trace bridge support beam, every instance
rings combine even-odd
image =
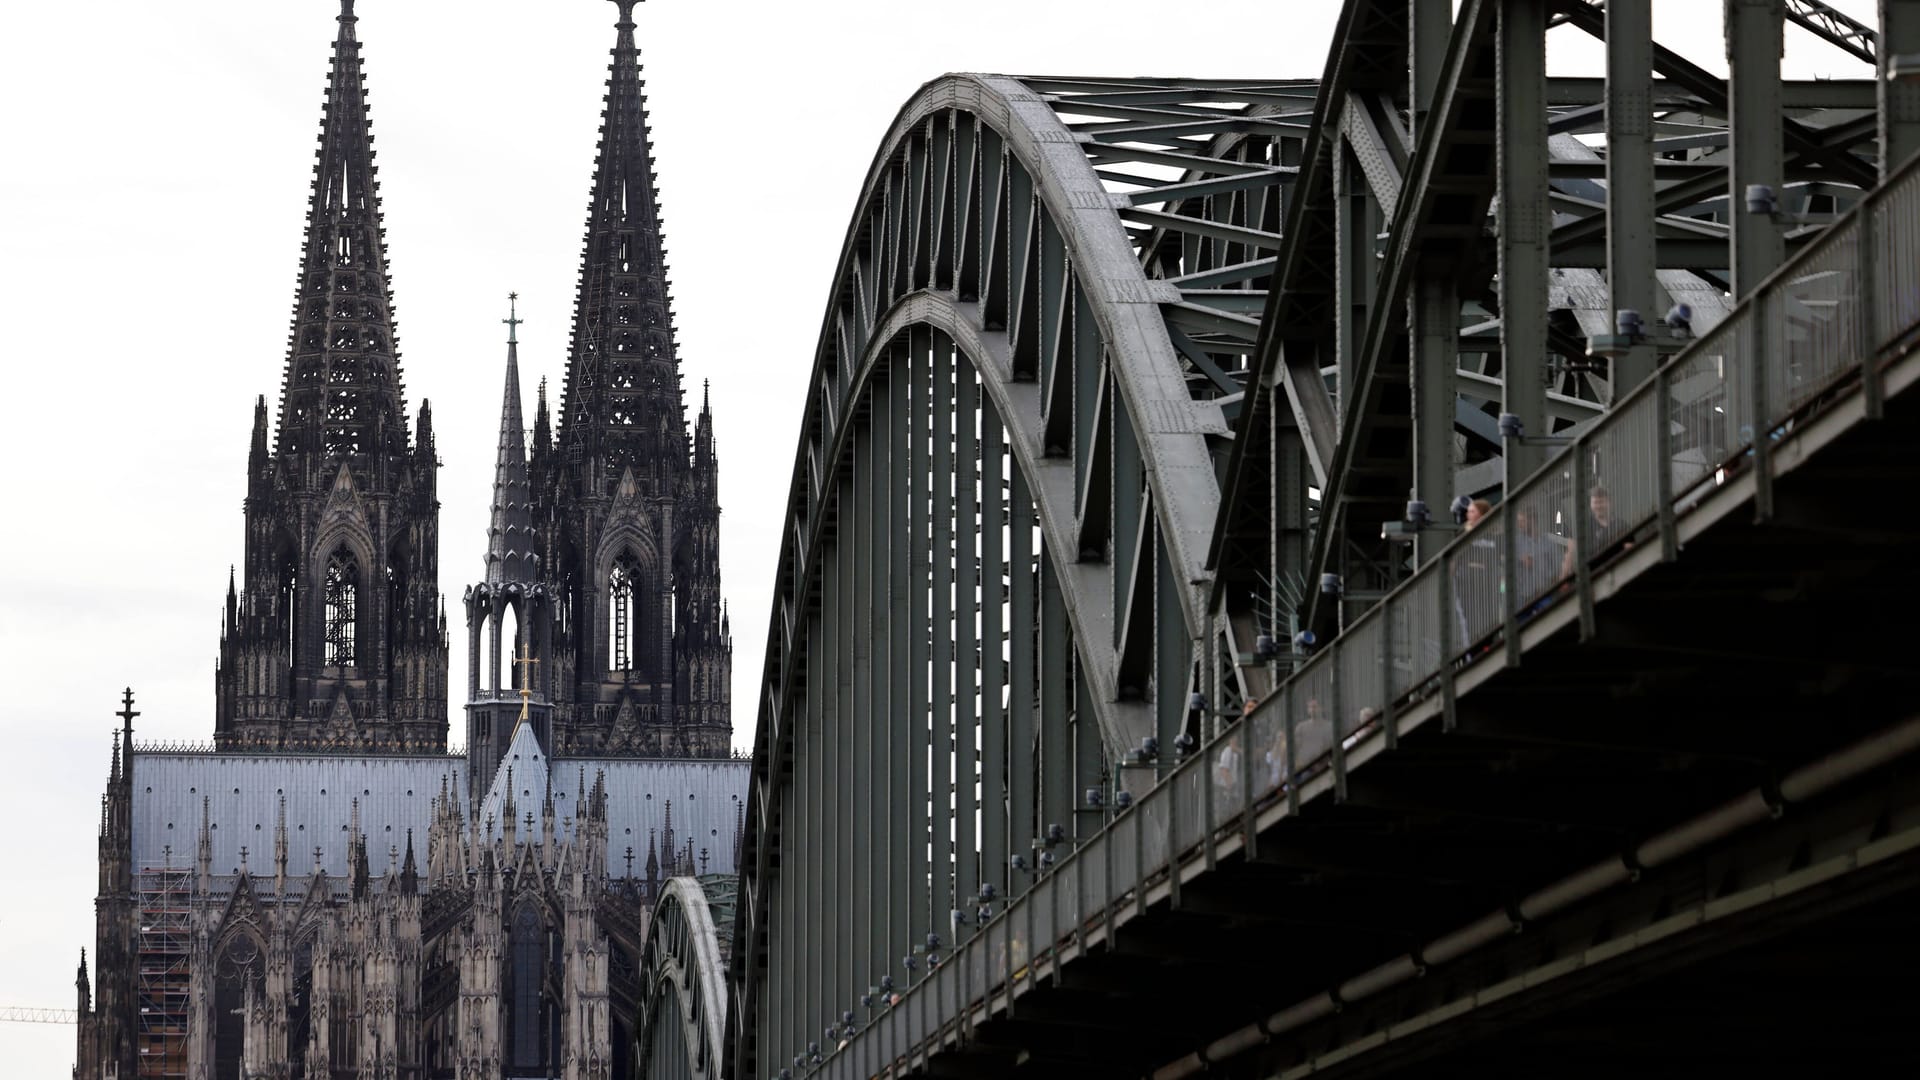
[[[1551,225],[1545,53],[1546,14],[1543,6],[1531,0],[1499,0],[1497,31],[1497,106],[1499,255],[1498,260],[1504,410],[1519,417],[1527,434],[1548,435],[1547,391],[1549,237]],[[1543,447],[1509,440],[1504,452],[1507,491],[1511,491],[1546,458]]]
[[[1632,309],[1651,327],[1659,315],[1655,274],[1655,192],[1652,138],[1652,0],[1609,0],[1606,10],[1607,79],[1605,113],[1607,135],[1606,176],[1606,216],[1609,294],[1612,310]],[[1614,400],[1652,374],[1655,364],[1655,349],[1643,341],[1612,361],[1609,395]]]
[[[1414,427],[1413,458],[1414,492],[1434,508],[1451,504],[1455,487],[1454,415],[1458,396],[1453,373],[1458,363],[1459,298],[1452,277],[1425,266],[1411,286],[1408,304],[1412,414]],[[1440,83],[1451,30],[1451,6],[1409,0],[1409,71],[1413,108],[1413,137],[1416,144],[1427,128]],[[1423,564],[1444,546],[1444,535],[1424,532],[1416,537],[1415,560]]]
[[[1732,163],[1729,194],[1732,229],[1732,291],[1736,299],[1745,297],[1783,261],[1785,249],[1781,228],[1767,215],[1747,212],[1746,191],[1750,185],[1767,185],[1778,198],[1784,198],[1781,57],[1784,44],[1784,0],[1727,0],[1725,34],[1730,72],[1729,115]]]
[[[1879,0],[1879,36],[1877,52],[1877,89],[1879,113],[1880,174],[1883,179],[1920,150],[1920,70],[1913,70],[1920,66],[1920,0]],[[1896,58],[1904,58],[1905,77],[1898,81],[1889,81],[1888,76]]]

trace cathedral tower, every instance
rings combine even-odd
[[[249,462],[244,573],[238,586],[230,582],[216,680],[216,743],[223,747],[323,747],[361,751],[445,748],[447,644],[437,579],[436,460],[429,407],[423,402],[411,437],[405,405],[353,0],[343,0],[331,63],[275,436],[270,442],[266,398],[257,401]]]
[[[542,746],[550,742],[550,665],[542,663],[552,650],[552,610],[549,592],[540,575],[539,539],[534,528],[518,370],[517,328],[521,321],[510,306],[505,383],[490,514],[484,580],[467,590],[464,599],[468,625],[467,739],[470,789],[477,794],[490,786],[523,707]]]
[[[556,600],[554,752],[561,754],[720,756],[728,752],[731,647],[719,601],[717,479],[709,408],[705,406],[691,447],[672,320],[663,240],[631,0],[615,0],[619,12],[578,285],[559,430],[550,445],[543,397],[533,453],[536,513],[547,536],[542,567]]]

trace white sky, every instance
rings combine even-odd
[[[277,395],[336,3],[332,0],[94,0],[9,7],[10,59],[0,73],[0,309],[10,512],[0,530],[0,675],[11,701],[0,723],[14,744],[0,786],[0,1004],[71,1006],[77,950],[92,947],[98,805],[121,686],[136,688],[141,739],[209,739],[213,668],[227,566],[241,559],[245,456],[255,394]],[[875,145],[917,86],[949,70],[1034,74],[1318,77],[1339,5],[1331,0],[1212,0],[1180,11],[1137,0],[832,0],[810,3],[661,1],[638,9],[683,367],[691,398],[711,378],[723,490],[723,582],[735,629],[735,743],[750,745],[772,572],[803,391],[839,245]],[[527,417],[539,376],[560,380],[615,7],[589,0],[363,0],[358,4],[409,408],[430,397],[441,456],[441,589],[449,596],[454,688],[465,686],[461,590],[479,576],[499,403],[506,292],[518,290]],[[73,1062],[73,1028],[0,1023],[0,1071],[16,1077],[64,1077]],[[1702,65],[1720,71],[1719,0],[1661,0],[1655,33]],[[1791,30],[1787,73],[1860,76],[1862,65]],[[1599,47],[1560,30],[1554,73],[1597,74]],[[1874,0],[1836,5],[1871,21]]]

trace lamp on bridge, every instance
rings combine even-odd
[[[1775,225],[1788,226],[1825,225],[1834,219],[1833,213],[1817,214],[1806,212],[1793,213],[1781,210],[1778,196],[1773,186],[1766,184],[1748,184],[1745,190],[1745,205],[1747,214],[1768,217]]]
[[[1651,343],[1662,353],[1678,352],[1692,336],[1692,308],[1684,302],[1675,302],[1661,320],[1668,333],[1658,339],[1648,334],[1640,312],[1626,308],[1615,310],[1615,333],[1596,335],[1589,339],[1588,356],[1603,361],[1611,361],[1627,355],[1633,348]],[[1604,373],[1606,368],[1600,364],[1566,367],[1562,370],[1581,370]],[[1767,200],[1771,200],[1771,190],[1762,185],[1749,187],[1749,205],[1751,210],[1754,198],[1753,189],[1758,188],[1765,192]],[[1616,387],[1616,397],[1627,388]]]
[[[1465,496],[1457,497],[1450,508],[1454,517],[1454,524],[1447,524],[1434,521],[1426,503],[1415,495],[1407,501],[1404,520],[1384,522],[1381,527],[1382,540],[1399,543],[1409,543],[1421,532],[1458,532],[1463,530],[1467,510],[1472,501]]]
[[[1512,413],[1501,413],[1498,419],[1498,428],[1503,440],[1526,445],[1566,445],[1574,440],[1569,436],[1527,436],[1524,432],[1524,425],[1520,417]]]

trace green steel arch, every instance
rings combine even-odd
[[[726,955],[731,935],[737,878],[732,875],[672,878],[662,891],[651,918],[641,961],[642,983],[635,1027],[640,1074],[651,1080],[704,1080],[718,1076],[726,1009]]]
[[[1253,350],[1280,210],[1312,84],[1036,79],[954,74],[928,84],[904,107],[876,153],[843,248],[817,346],[789,497],[758,717],[729,1024],[729,1076],[769,1076],[826,1051],[889,985],[938,953],[956,917],[1021,893],[1061,839],[1096,829],[1122,778],[1114,763],[1149,735],[1169,741],[1188,726],[1206,615],[1203,566],[1219,502],[1218,471]]]

